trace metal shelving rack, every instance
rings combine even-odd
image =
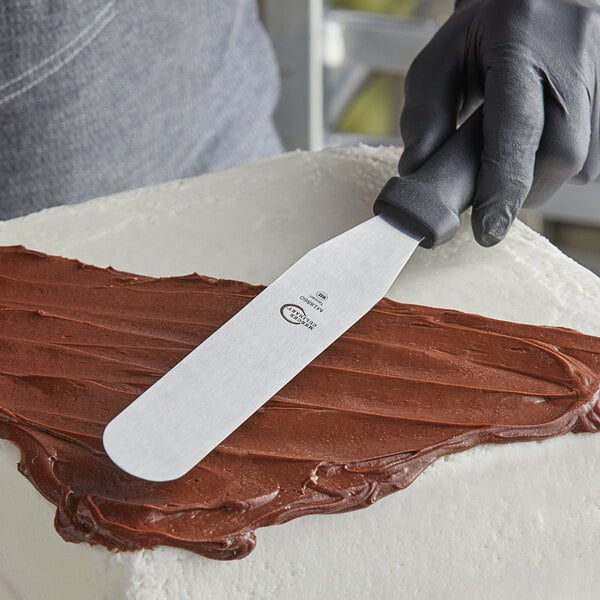
[[[378,144],[402,144],[399,136],[375,139],[364,136],[338,133],[332,128],[369,73],[377,71],[405,74],[413,58],[429,40],[439,26],[434,20],[423,18],[400,18],[331,8],[327,0],[259,0],[262,16],[273,42],[280,66],[281,84],[281,98],[275,116],[277,126],[286,148],[318,150],[326,146],[351,144],[360,142]],[[584,186],[564,185],[560,192],[536,213],[538,220],[546,218],[556,222],[600,226],[600,184]]]
[[[413,58],[428,41],[439,26],[432,20],[416,18],[407,19],[349,10],[332,9],[326,0],[261,0],[261,12],[277,53],[281,76],[281,98],[275,117],[277,126],[286,148],[317,150],[325,146],[346,144],[361,141],[385,143],[400,143],[399,137],[369,139],[359,135],[343,135],[335,132],[333,126],[370,73],[377,71],[405,74]]]

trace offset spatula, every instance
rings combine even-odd
[[[472,201],[481,145],[481,115],[479,110],[455,133],[426,165],[410,176],[389,179],[374,204],[376,216],[311,250],[109,423],[103,437],[105,451],[119,467],[135,476],[152,481],[168,481],[184,475],[378,302],[385,294],[417,246],[434,247],[452,238],[457,231],[460,214]]]

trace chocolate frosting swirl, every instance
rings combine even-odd
[[[516,324],[453,311],[382,301],[188,474],[173,482],[154,483],[138,479],[119,470],[104,453],[100,436],[106,423],[263,289],[240,282],[211,279],[197,275],[160,279],[132,275],[13,247],[0,248],[0,436],[14,442],[23,453],[19,469],[57,509],[55,526],[66,541],[101,544],[110,549],[131,550],[160,545],[178,546],[215,559],[241,558],[254,549],[256,528],[315,513],[333,513],[365,507],[384,496],[409,485],[436,458],[481,444],[545,438],[570,431],[596,431],[599,425],[600,339],[570,330]]]

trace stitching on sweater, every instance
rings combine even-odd
[[[94,26],[114,5],[114,1],[112,1],[107,4],[81,32],[67,44],[52,54],[36,65],[30,68],[16,77],[0,85],[0,91],[18,82],[41,68],[68,50],[90,31]]]
[[[106,5],[94,18],[90,24],[68,43],[39,63],[13,79],[1,85],[0,86],[0,91],[26,78],[59,57],[72,48],[72,50],[50,69],[46,71],[19,89],[0,98],[0,105],[4,104],[28,91],[55,73],[72,60],[92,42],[113,19],[117,13],[114,7],[114,0]]]

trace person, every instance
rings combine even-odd
[[[72,0],[56,5],[40,0],[7,0],[0,6],[0,37],[2,80],[0,91],[0,220],[44,208],[231,166],[282,150],[271,117],[277,96],[277,71],[272,49],[258,18],[254,0],[183,0],[175,5],[162,0]],[[454,131],[459,121],[483,102],[483,146],[473,200],[472,222],[475,239],[486,247],[502,240],[522,205],[537,205],[549,197],[567,180],[587,183],[600,177],[599,75],[600,71],[600,14],[584,6],[596,0],[458,0],[454,13],[414,61],[407,76],[405,105],[400,122],[406,148],[398,165],[401,176],[419,169]]]
[[[238,165],[283,150],[271,119],[278,95],[278,71],[271,44],[259,20],[255,0],[180,0],[174,3],[166,0],[66,0],[58,3],[45,0],[4,0],[0,5],[0,221],[48,207],[72,203],[125,190]]]
[[[595,0],[458,0],[453,14],[413,62],[407,74],[404,107],[401,117],[401,133],[406,146],[399,164],[400,176],[413,173],[426,163],[466,116],[482,103],[483,115],[483,143],[474,195],[471,221],[475,238],[482,246],[491,246],[503,239],[522,205],[536,206],[548,199],[566,180],[586,184],[600,177],[600,12],[592,9]]]

